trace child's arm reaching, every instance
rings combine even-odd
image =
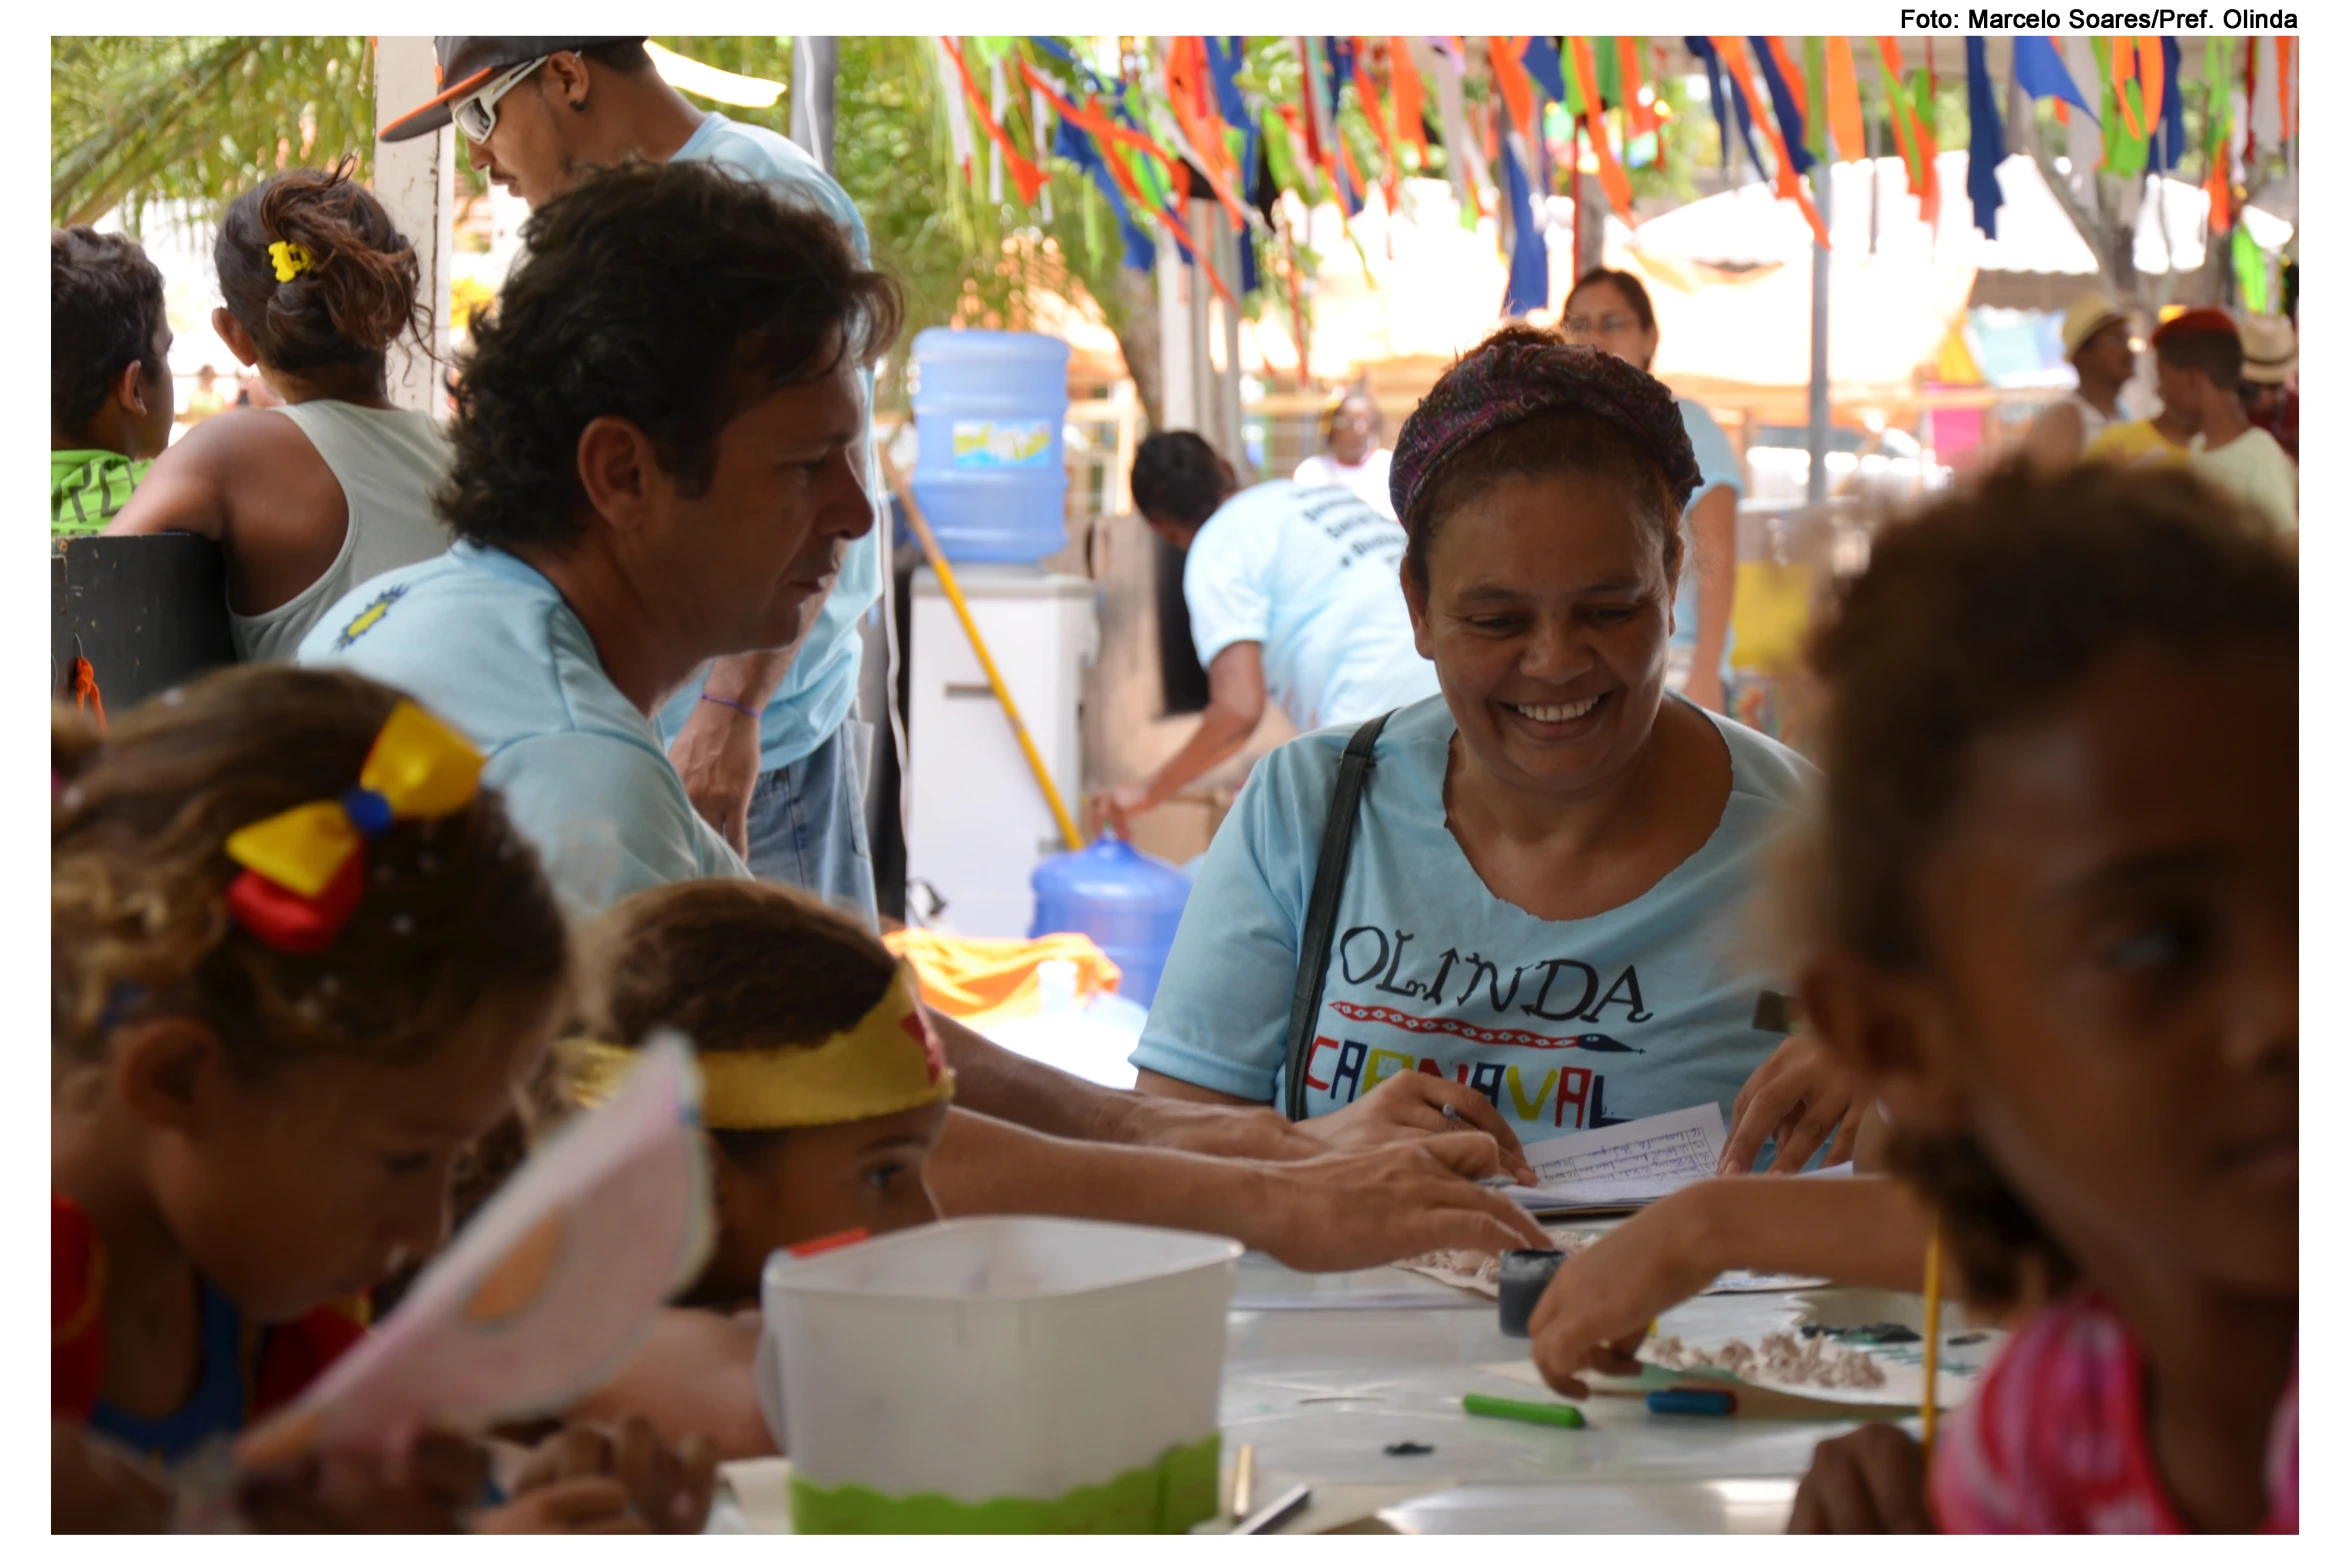
[[[1632,1354],[1660,1313],[1703,1291],[1722,1271],[1739,1269],[1825,1276],[1840,1283],[1911,1292],[1920,1289],[1931,1218],[1914,1196],[1893,1180],[1864,1177],[1827,1180],[1731,1177],[1699,1182],[1654,1204],[1564,1263],[1548,1287],[1531,1321],[1534,1362],[1552,1388],[1575,1398],[1588,1394],[1578,1373],[1635,1374]]]

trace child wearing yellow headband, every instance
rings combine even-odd
[[[573,1413],[640,1412],[665,1433],[707,1432],[727,1458],[773,1452],[776,1438],[758,1410],[753,1381],[760,1273],[772,1252],[859,1232],[876,1235],[930,1222],[937,1214],[922,1172],[945,1127],[954,1082],[939,1054],[910,973],[861,924],[796,891],[753,881],[700,881],[649,889],[615,905],[584,935],[580,1035],[558,1047],[558,1097],[577,1107],[601,1099],[633,1063],[634,1045],[658,1028],[676,1028],[692,1042],[702,1074],[718,1230],[710,1261],[686,1301],[705,1309],[667,1312],[630,1367]]]
[[[617,903],[585,936],[582,969],[582,1035],[557,1049],[565,1095],[573,1105],[597,1102],[633,1064],[634,1046],[658,1028],[676,1028],[692,1042],[703,1077],[703,1117],[712,1145],[718,1237],[705,1273],[688,1298],[696,1304],[729,1306],[755,1299],[764,1262],[773,1251],[857,1231],[875,1235],[929,1222],[937,1216],[922,1170],[945,1125],[952,1087],[911,976],[861,924],[796,891],[755,881],[700,881],[653,888]]]
[[[61,1531],[158,1529],[169,1523],[177,1492],[169,1467],[233,1438],[296,1395],[365,1332],[367,1290],[445,1240],[452,1173],[467,1147],[507,1113],[562,1017],[570,954],[562,915],[535,855],[477,777],[482,760],[463,739],[388,688],[347,674],[251,665],[217,673],[118,716],[110,734],[62,707],[53,718],[52,936],[53,1526]],[[382,1466],[249,1466],[238,1505],[261,1528],[614,1527],[637,1521],[695,1528],[707,1506],[708,1456],[647,1454],[649,1428],[612,1442],[667,1485],[621,1484],[586,1430],[541,1453],[508,1505],[482,1510],[487,1453],[478,1443],[435,1434],[388,1449]]]

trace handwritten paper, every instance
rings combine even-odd
[[[366,1449],[403,1424],[471,1430],[560,1409],[610,1379],[670,1294],[697,1275],[711,1239],[709,1183],[699,1140],[699,1079],[684,1041],[672,1037],[654,1042],[612,1099],[566,1127],[533,1156],[422,1276],[394,1315],[341,1358],[278,1418],[248,1439],[269,1452]]]
[[[1637,1207],[1716,1174],[1727,1135],[1718,1103],[1707,1104],[1585,1132],[1569,1134],[1530,1145],[1525,1149],[1540,1185],[1510,1188],[1512,1195],[1532,1212],[1550,1212],[1580,1208]]]

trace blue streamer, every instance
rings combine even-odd
[[[1794,95],[1764,37],[1749,36],[1748,42],[1769,93],[1791,164],[1798,175],[1808,173],[1817,163],[1806,144],[1806,120],[1796,107]]]
[[[1510,204],[1513,237],[1509,272],[1501,314],[1512,319],[1547,306],[1549,289],[1548,251],[1532,217],[1531,191],[1526,173],[1516,155],[1510,138],[1504,137],[1501,146],[1506,198]]]
[[[1990,238],[1997,239],[1997,213],[2004,200],[1995,172],[2006,151],[1995,90],[1988,72],[1986,39],[1974,34],[1965,39],[1970,130],[1967,188],[1972,204],[1974,225]]]

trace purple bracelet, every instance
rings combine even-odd
[[[762,716],[758,710],[732,700],[706,693],[700,693],[699,700],[728,708],[757,720]]]

